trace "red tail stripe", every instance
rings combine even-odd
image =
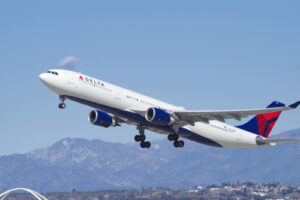
[[[281,112],[274,112],[272,113],[260,114],[256,116],[257,120],[258,126],[259,135],[262,136],[263,136],[264,132],[265,129],[268,121],[274,118],[279,117],[280,113]],[[265,137],[267,137],[271,131],[275,123],[276,122],[269,124],[269,126],[267,128],[267,132]]]

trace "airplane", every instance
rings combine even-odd
[[[127,124],[135,125],[139,133],[134,138],[135,141],[140,143],[140,148],[150,148],[151,143],[146,140],[145,130],[167,135],[168,140],[173,142],[174,147],[183,147],[185,142],[179,138],[183,138],[203,144],[216,147],[235,148],[270,147],[282,142],[299,142],[300,139],[267,139],[281,112],[297,108],[300,103],[300,100],[288,106],[276,101],[272,102],[267,108],[242,110],[187,110],[182,107],[169,104],[164,102],[129,90],[89,76],[84,74],[62,69],[53,69],[39,75],[41,82],[48,88],[59,96],[60,102],[58,108],[63,109],[66,107],[65,100],[70,100],[95,108],[88,115],[88,121],[94,125],[108,128]],[[254,117],[244,124],[237,126],[232,126],[223,122],[228,119],[240,120],[254,115]]]

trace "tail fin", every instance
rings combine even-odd
[[[272,129],[281,113],[282,112],[273,112],[271,113],[259,114],[252,118],[251,120],[244,124],[236,127],[245,130],[264,137],[267,139]],[[282,107],[286,106],[282,103],[275,101],[273,102],[266,108]]]

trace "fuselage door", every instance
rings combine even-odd
[[[68,85],[73,87],[77,88],[76,80],[77,82],[77,80],[74,73],[66,73],[66,80]]]
[[[116,100],[121,101],[122,99],[122,95],[121,91],[116,91],[115,98]]]

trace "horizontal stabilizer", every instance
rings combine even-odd
[[[256,143],[259,145],[261,145],[273,143],[281,143],[296,142],[300,142],[300,139],[264,139],[260,137],[257,137],[256,139]]]

